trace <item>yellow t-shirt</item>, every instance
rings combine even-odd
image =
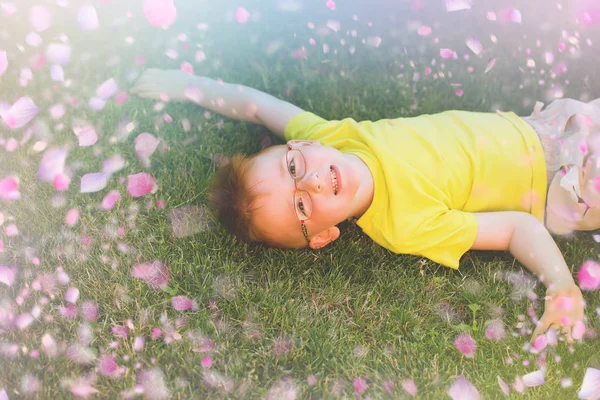
[[[522,211],[534,214],[543,224],[547,181],[543,149],[535,131],[514,113],[484,113],[461,111],[447,111],[438,114],[404,118],[357,122],[350,118],[328,121],[310,112],[302,112],[291,119],[285,129],[286,139],[309,139],[361,158],[371,171],[374,181],[374,196],[372,204],[357,223],[375,242],[394,252],[422,256],[457,270],[461,256],[473,245],[477,232],[477,222],[473,212],[508,211]]]

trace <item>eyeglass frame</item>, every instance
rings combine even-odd
[[[312,217],[301,219],[296,211],[296,196],[297,192],[303,192],[307,194],[312,204],[312,199],[307,191],[299,190],[297,186],[297,182],[305,176],[306,170],[306,162],[305,158],[303,154],[299,148],[294,148],[295,145],[302,146],[308,146],[314,143],[313,141],[296,140],[292,140],[287,142],[286,160],[286,168],[290,176],[294,182],[295,190],[293,198],[293,206],[297,219],[299,220],[304,237],[310,246],[310,241],[305,223],[307,221]],[[302,176],[294,177],[289,170],[289,159],[288,161],[289,153],[293,150],[298,151],[304,162],[305,170]]]

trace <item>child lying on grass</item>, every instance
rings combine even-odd
[[[572,328],[584,320],[584,300],[560,251],[549,232],[564,234],[577,230],[600,229],[600,99],[588,104],[573,100],[557,100],[543,111],[539,102],[532,117],[521,118],[511,112],[485,113],[454,111],[416,117],[357,122],[349,118],[338,121],[328,121],[260,91],[239,85],[228,84],[174,70],[149,69],[143,73],[131,92],[143,98],[194,102],[203,107],[231,118],[264,125],[280,138],[289,140],[286,145],[272,146],[249,158],[238,155],[219,171],[211,196],[220,218],[229,231],[246,241],[288,248],[322,248],[338,238],[341,232],[336,225],[350,218],[377,243],[395,252],[422,256],[457,270],[462,255],[468,250],[507,250],[546,285],[545,311],[533,334],[532,340],[549,329],[561,330],[569,343],[573,343]]]

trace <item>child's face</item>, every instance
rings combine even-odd
[[[252,188],[255,184],[258,197],[253,222],[271,238],[276,239],[280,245],[294,248],[307,246],[307,242],[303,234],[298,214],[304,212],[309,213],[311,217],[305,220],[308,235],[311,240],[320,233],[333,227],[339,233],[335,225],[351,217],[356,210],[360,181],[356,165],[357,158],[327,146],[322,146],[317,142],[302,141],[304,142],[288,142],[293,149],[288,154],[288,146],[275,146],[268,151],[255,157],[253,165],[249,173],[247,185]],[[288,168],[291,168],[297,179],[293,179]],[[334,188],[334,182],[337,178],[337,193]],[[300,197],[295,193],[300,190]],[[300,198],[302,205],[298,204]]]

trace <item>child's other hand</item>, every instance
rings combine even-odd
[[[144,71],[129,93],[135,94],[143,98],[147,98],[157,100],[186,101],[186,89],[194,83],[194,76],[179,70],[164,70],[151,68]],[[164,98],[165,94],[169,99]]]
[[[562,285],[554,285],[546,290],[545,311],[537,326],[532,336],[531,343],[532,346],[538,336],[544,333],[549,329],[554,329],[566,335],[567,344],[572,344],[573,340],[572,333],[574,325],[578,322],[583,322],[585,303],[580,289],[573,283]]]

